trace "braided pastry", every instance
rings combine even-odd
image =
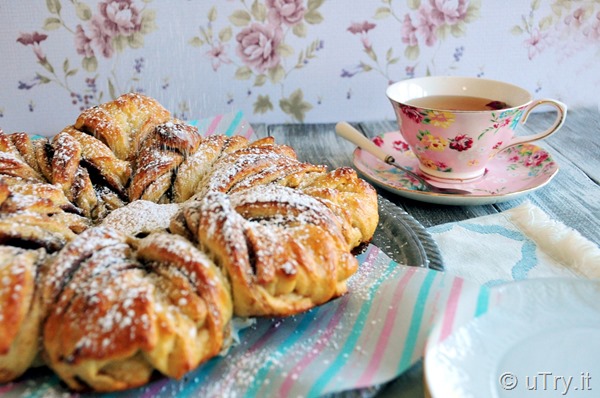
[[[141,199],[164,203],[170,202],[170,198],[165,195],[171,187],[175,172],[186,156],[196,151],[200,143],[201,139],[195,127],[179,123],[168,122],[160,125],[146,138],[140,151],[136,163],[136,168],[130,188],[129,199],[134,200]]]
[[[314,197],[318,198],[342,219],[344,235],[351,249],[370,241],[378,224],[379,218],[377,210],[377,197],[376,192],[370,184],[359,178],[355,170],[348,167],[342,167],[327,173],[323,173],[305,181],[299,184],[298,188]]]
[[[271,136],[251,142],[244,137],[202,136],[197,128],[175,119],[155,99],[131,93],[82,112],[76,120],[52,138],[32,140],[26,133],[0,134],[0,382],[10,381],[24,372],[38,355],[72,390],[116,391],[144,385],[155,371],[177,379],[220,352],[228,343],[231,316],[289,316],[326,302],[347,292],[346,280],[357,271],[358,263],[351,251],[371,240],[378,222],[376,191],[349,167],[328,171],[325,166],[301,162],[292,147],[276,144]]]
[[[152,234],[139,242],[132,241],[123,234],[108,228],[98,227],[84,232],[64,248],[50,265],[44,289],[44,300],[49,309],[44,326],[43,353],[48,365],[74,390],[116,391],[146,384],[154,368],[167,376],[179,378],[221,350],[228,335],[229,321],[231,317],[231,300],[228,288],[220,272],[209,259],[183,238],[170,234]]]
[[[231,281],[235,314],[241,316],[289,315],[303,311],[325,302],[346,292],[346,279],[356,271],[358,262],[348,251],[338,218],[324,205],[310,196],[288,188],[276,185],[266,185],[252,188],[229,196],[219,192],[210,192],[203,200],[191,203],[185,207],[184,214],[188,227],[202,249],[210,253]]]
[[[67,134],[80,144],[81,150],[81,162],[85,164],[86,168],[103,179],[105,185],[109,187],[122,197],[125,198],[125,187],[132,173],[131,167],[128,162],[118,159],[112,151],[105,144],[91,136],[80,131],[71,126],[69,126],[60,133]]]
[[[0,244],[28,248],[44,248],[50,252],[58,251],[77,234],[90,227],[89,220],[76,213],[77,208],[70,204],[59,188],[53,185],[40,183],[25,183],[22,179],[0,176]]]
[[[2,175],[21,178],[28,181],[39,182],[45,182],[44,177],[27,163],[23,158],[9,137],[0,129],[0,170]]]
[[[186,201],[194,195],[198,190],[200,185],[207,177],[217,159],[222,156],[242,148],[248,145],[248,140],[240,136],[227,137],[222,135],[214,135],[203,139],[194,153],[189,155],[181,164],[178,169],[176,178],[173,184],[174,202],[179,203]]]
[[[135,158],[146,136],[151,133],[156,126],[170,120],[170,113],[155,100],[146,96],[130,93],[121,96],[113,101],[96,106],[83,111],[78,118],[74,125],[75,129],[91,134],[107,145],[120,160],[131,160]]]
[[[46,177],[45,172],[47,169],[43,166],[47,158],[40,150],[43,146],[47,144],[47,139],[31,140],[30,136],[22,131],[8,135],[8,137],[14,146],[14,150],[18,151],[24,161],[41,175]]]

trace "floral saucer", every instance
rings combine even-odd
[[[401,171],[359,148],[354,151],[353,161],[356,168],[371,182],[398,195],[412,199],[431,203],[451,205],[482,205],[502,202],[518,198],[544,186],[558,173],[558,166],[547,152],[538,146],[531,144],[522,144],[507,149],[498,154],[489,162],[484,176],[474,181],[457,184],[429,181],[440,187],[465,189],[472,192],[468,194],[442,194],[423,191],[419,191],[419,182]],[[387,153],[393,156],[398,164],[413,171],[418,171],[418,163],[414,153],[410,150],[398,131],[381,134],[372,140]]]

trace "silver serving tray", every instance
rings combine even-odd
[[[443,263],[441,254],[435,241],[426,229],[416,220],[402,209],[386,199],[380,196],[378,198],[380,220],[371,243],[375,245],[394,260],[400,264],[435,269],[433,270],[443,271]]]

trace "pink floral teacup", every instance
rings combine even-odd
[[[509,147],[545,138],[558,130],[564,122],[567,110],[566,104],[550,99],[533,100],[531,94],[524,89],[508,83],[480,78],[445,76],[433,76],[400,81],[389,86],[386,93],[394,108],[400,131],[406,142],[418,159],[421,171],[433,179],[456,182],[469,181],[480,177],[484,174],[487,162],[499,152]],[[556,108],[557,116],[552,126],[540,133],[521,136],[515,134],[518,125],[524,123],[531,110],[541,105],[549,105]]]

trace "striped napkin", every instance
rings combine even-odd
[[[249,138],[254,137],[254,132],[250,124],[243,117],[243,111],[237,111],[239,112],[218,115],[210,118],[189,121],[186,123],[197,127],[200,134],[207,136],[219,134],[228,136],[239,135]]]
[[[455,319],[471,318],[486,311],[489,301],[487,288],[474,285],[449,274],[421,268],[404,266],[393,261],[374,245],[359,256],[360,269],[349,281],[350,293],[305,313],[287,318],[257,319],[239,332],[239,342],[232,347],[226,355],[214,358],[180,380],[161,378],[141,388],[120,393],[104,395],[112,397],[285,397],[317,397],[325,394],[377,385],[392,379],[405,371],[422,357],[426,340],[429,332],[438,319],[442,324],[442,333],[448,335],[453,331]],[[59,379],[48,371],[35,376],[0,387],[0,393],[10,397],[15,396],[66,397],[71,396],[59,383]]]

